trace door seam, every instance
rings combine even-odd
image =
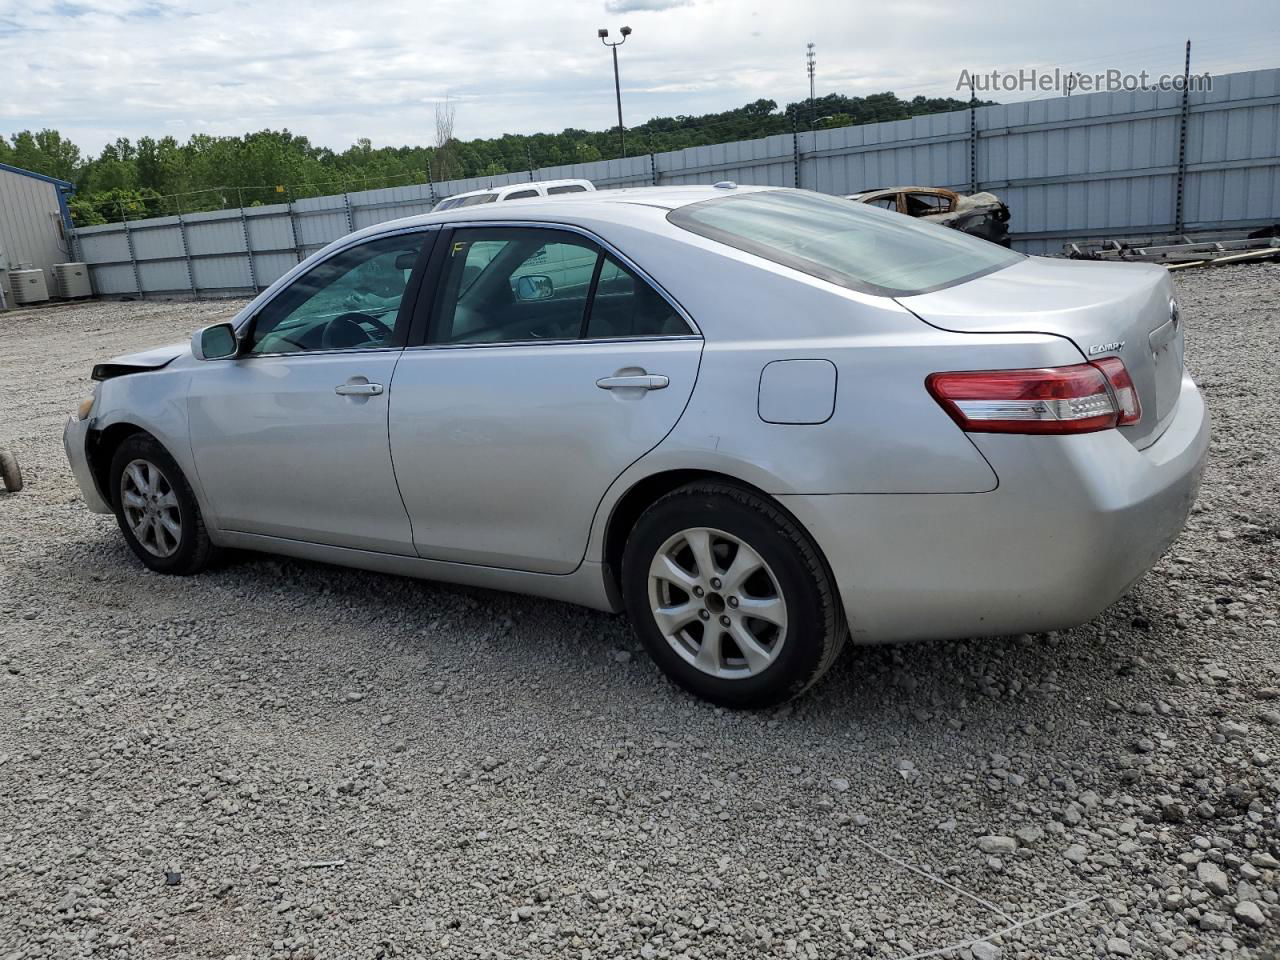
[[[395,374],[399,364],[403,358],[405,351],[401,348],[389,377],[385,395],[387,399],[386,405],[386,438],[388,455],[392,468],[392,475],[403,510],[409,525],[410,538],[409,546],[413,551],[414,556],[422,558],[417,546],[412,517],[403,496],[390,433],[390,416],[393,399]]]

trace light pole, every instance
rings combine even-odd
[[[807,44],[806,62],[806,66],[809,82],[809,108],[811,124],[811,129],[815,129],[814,111],[815,89],[815,74],[816,66],[815,45],[812,41]]]
[[[626,157],[625,136],[622,117],[617,47],[621,46],[632,32],[631,27],[623,26],[620,30],[621,40],[614,42],[608,41],[609,31],[604,28],[598,29],[598,36],[604,45],[611,48],[615,81],[615,93],[616,99],[621,152],[621,157]]]

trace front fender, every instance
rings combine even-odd
[[[134,427],[155,437],[178,464],[196,495],[207,524],[213,525],[214,519],[208,515],[207,502],[196,471],[190,440],[187,406],[187,398],[191,374],[186,368],[167,368],[115,377],[101,383],[93,414],[87,425],[91,435],[103,436],[114,428],[125,426]],[[95,471],[105,471],[107,464],[95,461]]]

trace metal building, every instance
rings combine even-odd
[[[8,304],[13,305],[12,288],[9,273],[27,265],[43,270],[50,292],[55,288],[54,264],[72,260],[72,224],[66,200],[75,187],[68,182],[0,163],[0,284]]]

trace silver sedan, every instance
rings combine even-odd
[[[123,536],[144,565],[167,574],[196,574],[226,549],[253,549],[392,573],[536,594],[629,614],[640,640],[671,679],[704,698],[731,706],[766,706],[799,695],[830,667],[844,644],[1042,631],[1083,623],[1113,602],[1153,565],[1181,530],[1197,490],[1210,432],[1205,406],[1183,363],[1183,324],[1164,268],[1031,258],[943,228],[812,192],[727,185],[624,190],[471,208],[381,224],[339,240],[292,269],[230,321],[201,330],[187,343],[114,359],[93,369],[97,387],[65,429],[65,450],[89,508],[117,516]]]

